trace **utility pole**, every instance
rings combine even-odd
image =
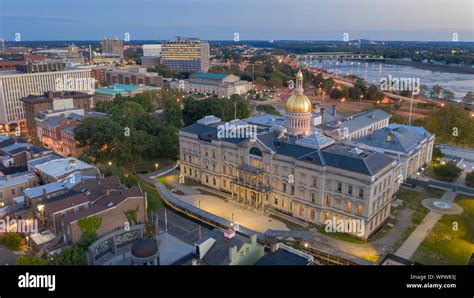
[[[412,117],[413,100],[413,92],[412,90],[411,95],[410,107],[409,118],[409,125],[411,125]]]

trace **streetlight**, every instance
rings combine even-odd
[[[234,213],[232,213],[232,223],[234,223]]]
[[[110,162],[109,160],[108,165],[111,166],[112,164],[111,160]]]
[[[157,163],[155,163],[155,169],[157,172],[159,164]]]

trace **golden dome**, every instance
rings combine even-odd
[[[301,69],[299,69],[296,75],[296,78],[303,78],[303,72],[302,74]]]
[[[296,94],[291,96],[288,100],[286,104],[286,108],[287,112],[294,113],[307,113],[311,112],[312,108],[311,102],[310,101],[305,95],[301,94]]]

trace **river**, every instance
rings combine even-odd
[[[420,84],[428,86],[430,88],[435,85],[439,85],[444,88],[453,92],[456,100],[462,99],[468,91],[474,92],[474,74],[464,74],[443,72],[420,69],[410,66],[380,63],[381,62],[357,62],[345,61],[339,62],[335,60],[313,60],[308,65],[312,67],[325,69],[341,75],[352,74],[364,78],[368,83],[379,84],[382,78],[387,78],[391,75],[392,78],[411,78],[420,79]]]

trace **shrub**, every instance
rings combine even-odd
[[[7,247],[8,249],[16,251],[20,250],[20,247],[23,240],[23,238],[20,234],[16,233],[5,233],[0,239],[0,243]]]
[[[458,168],[454,163],[450,162],[443,165],[441,165],[434,167],[433,172],[441,179],[450,182],[459,176],[461,169]]]
[[[17,265],[48,265],[49,263],[47,259],[41,257],[35,256],[26,255],[22,255],[16,260]]]
[[[474,187],[474,172],[471,172],[466,175],[466,185],[470,187]]]

